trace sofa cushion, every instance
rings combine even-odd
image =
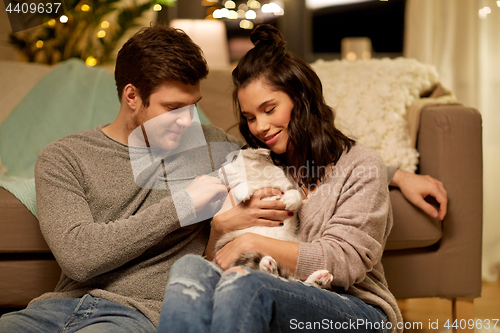
[[[0,188],[0,253],[11,253],[16,252],[21,253],[46,252],[50,251],[41,233],[38,221],[32,213],[13,195],[5,189]]]
[[[0,255],[0,303],[1,307],[9,307],[13,308],[20,307],[25,307],[33,298],[37,297],[46,292],[53,291],[61,274],[61,270],[54,259],[36,259],[32,258],[26,259],[18,259],[14,258],[5,260]]]
[[[232,69],[228,68],[229,69],[211,69],[206,79],[201,81],[201,90],[203,97],[200,101],[199,105],[203,111],[210,120],[213,125],[220,128],[239,139],[242,138],[237,127],[235,127],[237,120],[233,110],[232,97],[232,92],[233,86],[231,73]]]
[[[443,235],[442,226],[442,221],[436,218],[431,217],[405,199],[399,189],[391,188],[390,195],[393,211],[394,221],[394,225],[386,243],[385,250],[394,250],[424,248],[433,245],[439,242]]]

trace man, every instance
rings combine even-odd
[[[63,272],[54,292],[47,293],[32,301],[25,310],[4,315],[0,321],[0,332],[155,332],[169,270],[174,261],[187,253],[204,254],[210,228],[207,223],[191,223],[208,202],[217,200],[227,189],[218,178],[205,175],[216,169],[206,170],[208,143],[237,142],[222,131],[212,126],[198,126],[206,143],[180,153],[162,157],[162,165],[168,174],[177,174],[191,164],[197,173],[182,173],[189,178],[189,187],[173,192],[169,186],[157,187],[140,186],[131,162],[131,149],[149,151],[155,144],[163,154],[176,151],[184,139],[192,138],[194,104],[201,99],[199,81],[208,75],[207,65],[201,51],[184,32],[175,29],[156,26],[143,29],[129,40],[119,52],[116,63],[115,76],[121,107],[116,120],[109,125],[70,135],[47,146],[39,155],[35,172],[40,228]],[[148,140],[148,147],[133,147],[128,144],[134,130],[156,122],[162,133],[143,133]],[[221,166],[219,159],[208,164]],[[205,168],[200,171],[196,169],[201,163]]]

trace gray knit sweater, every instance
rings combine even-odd
[[[382,308],[395,328],[397,323],[403,323],[395,298],[388,288],[381,262],[382,255],[386,241],[393,224],[393,220],[388,188],[388,175],[392,178],[395,168],[387,170],[380,156],[374,151],[357,143],[348,153],[343,153],[338,162],[322,183],[314,192],[310,193],[306,202],[299,211],[300,228],[299,233],[301,239],[295,276],[300,279],[305,279],[316,270],[327,269],[333,276],[333,290],[349,293],[370,304],[374,304]]]
[[[87,294],[134,308],[143,313],[156,326],[159,320],[159,315],[170,268],[177,259],[188,253],[203,254],[208,238],[209,224],[204,222],[181,227],[178,221],[188,219],[196,215],[191,199],[185,191],[176,192],[173,199],[168,189],[148,189],[137,186],[132,171],[128,146],[114,140],[104,134],[100,127],[68,136],[47,146],[39,155],[35,169],[37,203],[41,230],[62,271],[61,279],[53,292],[47,293],[32,301],[56,298],[77,298]],[[175,156],[166,165],[169,174],[174,174],[208,155],[206,147],[200,147]],[[202,126],[207,142],[235,142],[234,138],[227,136],[223,131],[212,126]],[[218,161],[211,161],[212,166],[219,167],[226,153],[218,150]]]

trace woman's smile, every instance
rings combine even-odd
[[[292,101],[288,94],[282,91],[273,89],[264,79],[260,78],[253,81],[245,87],[239,89],[238,94],[238,98],[242,116],[246,118],[249,129],[253,136],[266,145],[276,154],[282,154],[286,152],[288,141],[288,125],[290,121],[291,113],[294,106]]]
[[[274,134],[270,135],[269,135],[263,138],[265,139],[263,140],[266,145],[270,146],[277,142],[279,138],[281,131],[278,132]]]

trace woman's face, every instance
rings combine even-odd
[[[275,154],[282,154],[286,152],[288,137],[288,133],[287,129],[293,107],[293,103],[289,96],[285,92],[274,90],[266,83],[263,78],[255,80],[245,87],[238,90],[238,98],[242,115],[246,118],[250,132],[259,140],[269,147]]]

